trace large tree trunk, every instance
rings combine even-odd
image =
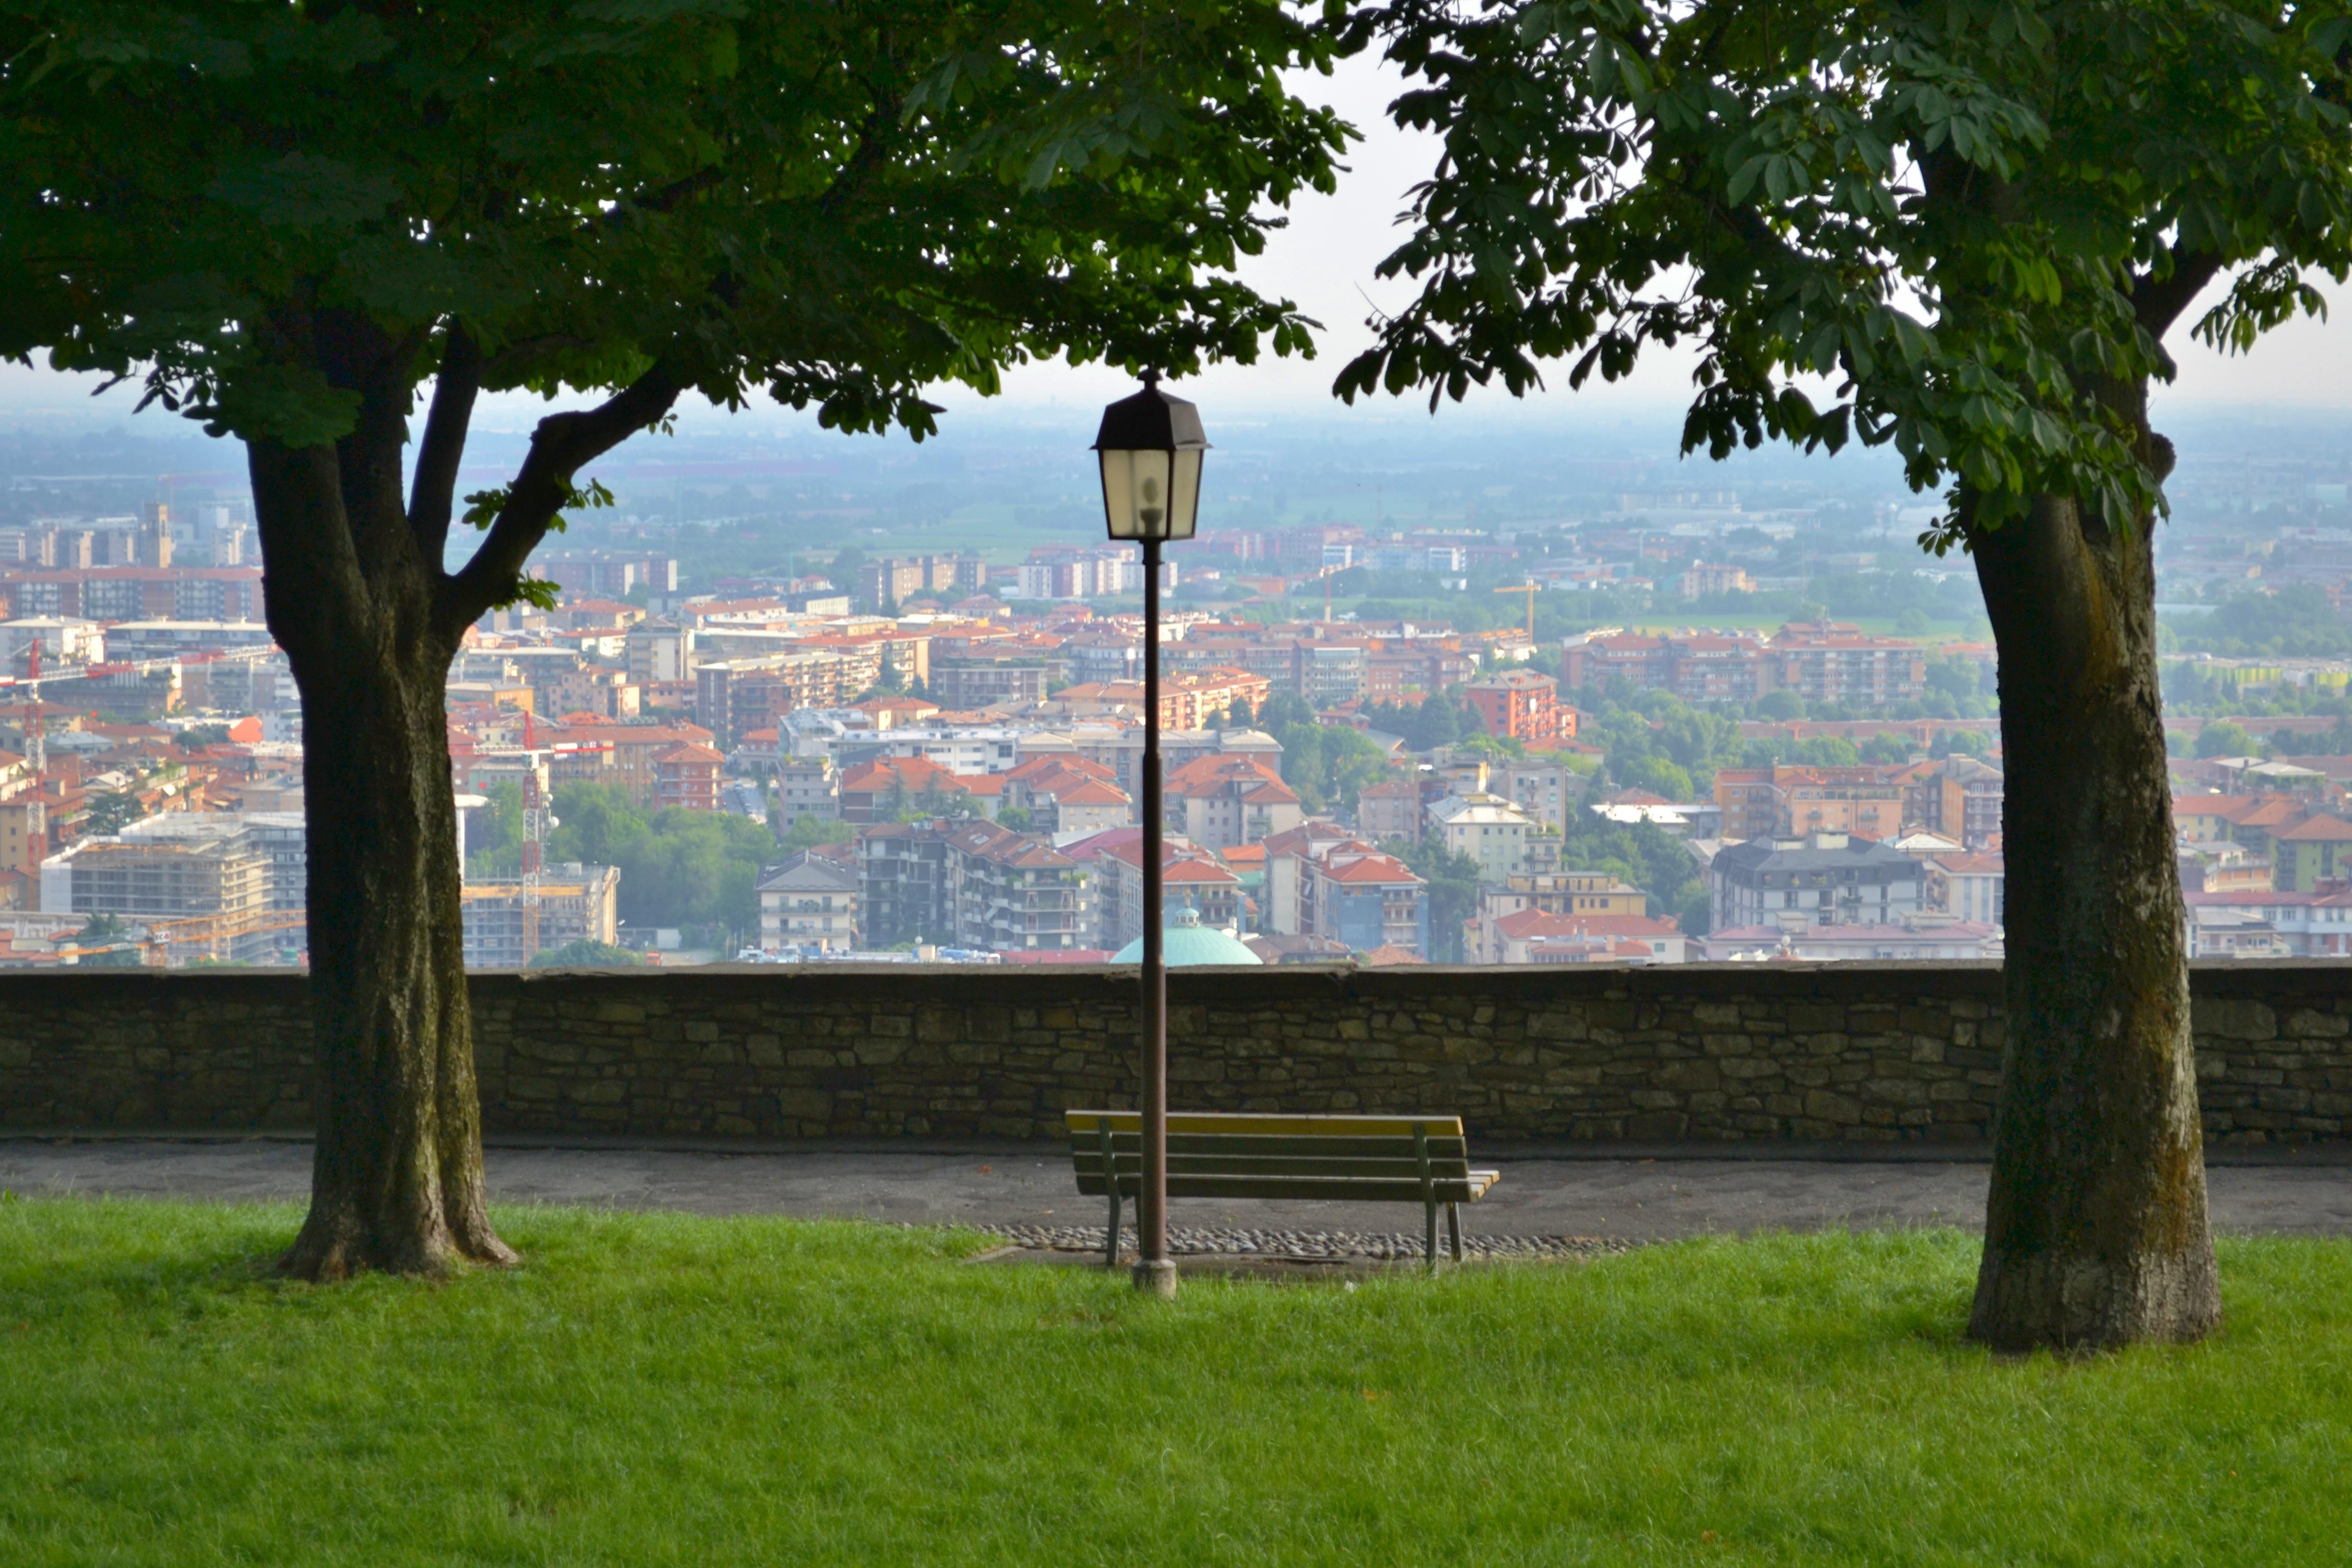
[[[2156,658],[2152,518],[2116,531],[2067,498],[2042,498],[2028,519],[1969,535],[1998,643],[2005,766],[2006,1040],[1984,1247],[1969,1334],[1997,1349],[2084,1348],[2200,1338],[2220,1322],[2217,1275],[2209,1226],[2190,1028],[2183,907],[2176,863]],[[2149,436],[2147,453],[2159,477],[2169,469],[2169,447]]]
[[[409,1273],[442,1273],[457,1260],[511,1261],[487,1219],[470,1013],[464,970],[458,863],[444,704],[446,659],[437,648],[353,647],[350,667],[328,691],[305,688],[305,787],[312,834],[309,852],[311,991],[320,1069],[311,1211],[283,1267],[306,1278],[337,1278],[366,1268]]]
[[[470,1016],[463,961],[459,871],[444,707],[446,672],[457,643],[436,604],[439,562],[425,563],[402,514],[398,484],[406,386],[394,375],[374,385],[359,430],[337,447],[291,449],[258,441],[248,446],[270,626],[288,654],[303,701],[309,878],[308,917],[318,1071],[312,1200],[309,1216],[280,1268],[306,1279],[337,1279],[368,1269],[437,1275],[461,1261],[512,1261],[487,1218]]]

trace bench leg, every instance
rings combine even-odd
[[[1118,1188],[1114,1141],[1109,1121],[1104,1118],[1097,1122],[1098,1149],[1102,1170],[1108,1196],[1108,1213],[1106,1247],[1106,1268],[1115,1271],[1118,1265],[1119,1227],[1122,1202]]]
[[[1446,1205],[1446,1221],[1452,1260],[1457,1265],[1462,1262],[1463,1255],[1458,1218],[1458,1204],[1449,1201]]]
[[[1437,1234],[1437,1202],[1432,1197],[1425,1204],[1425,1250],[1426,1270],[1433,1275],[1438,1269]]]

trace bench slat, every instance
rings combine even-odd
[[[1171,1173],[1167,1181],[1170,1197],[1291,1198],[1371,1202],[1421,1202],[1423,1194],[1417,1179],[1231,1176]],[[1432,1194],[1440,1203],[1475,1202],[1484,1195],[1497,1178],[1497,1172],[1475,1172],[1466,1180],[1433,1181]],[[1102,1196],[1107,1193],[1099,1175],[1080,1176],[1077,1181],[1081,1195]],[[1135,1193],[1140,1182],[1122,1173],[1119,1184],[1122,1193]]]
[[[1169,1163],[1171,1173],[1227,1173],[1236,1175],[1292,1175],[1345,1177],[1386,1177],[1418,1180],[1419,1165],[1409,1154],[1402,1158],[1304,1156],[1241,1157],[1187,1154],[1171,1151]],[[1431,1161],[1433,1179],[1465,1179],[1467,1161]],[[1099,1174],[1101,1162],[1098,1151],[1074,1153],[1074,1166],[1079,1173]],[[1124,1156],[1113,1155],[1122,1176],[1140,1170],[1140,1152]]]
[[[1307,1115],[1278,1113],[1225,1113],[1171,1112],[1167,1118],[1170,1133],[1286,1134],[1296,1136],[1365,1136],[1410,1138],[1417,1125],[1433,1140],[1465,1136],[1459,1115],[1402,1116]],[[1139,1110],[1072,1110],[1066,1112],[1066,1125],[1074,1138],[1082,1131],[1092,1136],[1101,1120],[1108,1118],[1114,1135],[1140,1133]]]
[[[1210,1159],[1413,1159],[1412,1138],[1237,1138],[1225,1132],[1208,1136],[1169,1133],[1169,1154],[1196,1154]],[[1430,1138],[1430,1159],[1449,1159],[1459,1163],[1470,1158],[1470,1145],[1460,1138]],[[1109,1146],[1123,1155],[1143,1152],[1143,1138],[1122,1138],[1112,1132]],[[1099,1154],[1104,1141],[1097,1137],[1070,1139],[1070,1154]]]

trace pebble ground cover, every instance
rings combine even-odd
[[[1683,1243],[1573,1262],[1494,1263],[1424,1279],[1414,1268],[1347,1287],[1194,1279],[1173,1305],[1147,1301],[1096,1268],[968,1263],[985,1237],[851,1225],[520,1209],[498,1216],[526,1264],[436,1284],[376,1278],[323,1289],[276,1281],[264,1266],[299,1219],[290,1208],[21,1199],[0,1204],[0,1562],[9,1564],[775,1563],[2287,1563],[2339,1561],[2352,1529],[2352,1244],[2279,1240],[2224,1242],[2228,1329],[2210,1344],[2074,1360],[1995,1361],[1960,1341],[1976,1243],[1955,1232],[1836,1234]]]

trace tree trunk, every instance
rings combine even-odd
[[[425,563],[399,509],[400,422],[371,405],[360,431],[336,447],[289,449],[260,441],[249,446],[270,626],[288,653],[303,701],[309,872],[308,917],[318,1071],[312,1201],[305,1224],[279,1267],[303,1279],[339,1279],[366,1269],[438,1275],[462,1261],[512,1262],[487,1219],[469,1006],[464,971],[457,838],[444,708],[446,669],[456,644],[435,613],[438,563]]]
[[[2029,518],[1969,535],[1999,647],[2005,787],[2007,1030],[1984,1247],[1969,1335],[1998,1349],[2088,1348],[2199,1339],[2220,1323],[2220,1298],[2207,1208],[2189,1016],[2184,909],[2178,878],[2156,657],[2152,517],[2117,531],[2067,498],[2041,498]],[[2169,445],[2148,436],[2146,452],[2159,478],[2169,469]]]

